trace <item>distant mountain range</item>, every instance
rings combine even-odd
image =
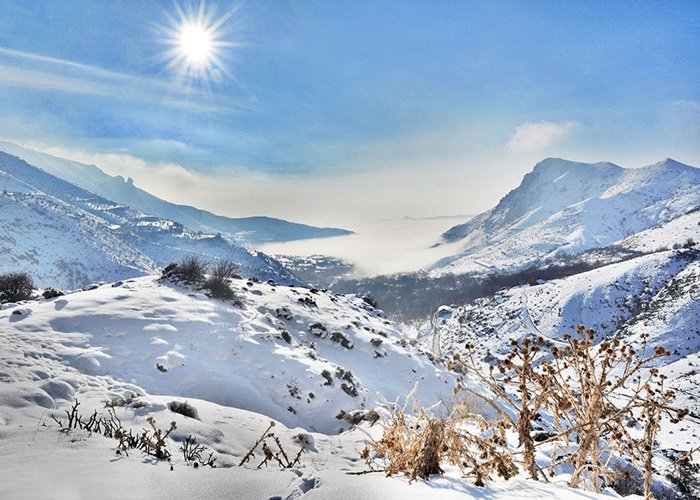
[[[536,165],[533,171],[525,176],[520,185],[501,199],[497,206],[464,223],[453,227],[442,235],[442,242],[459,242],[462,249],[457,254],[441,260],[432,269],[433,274],[503,271],[510,271],[527,266],[554,262],[597,248],[607,247],[623,241],[638,233],[660,227],[700,207],[700,169],[668,159],[643,168],[627,169],[611,163],[585,164],[549,157]]]
[[[254,247],[258,244],[347,235],[353,231],[335,228],[321,228],[274,218],[261,216],[240,218],[231,218],[214,214],[191,206],[175,204],[159,198],[135,186],[132,179],[125,179],[121,176],[110,176],[94,165],[88,165],[61,158],[6,142],[0,141],[0,150],[18,157],[54,176],[76,185],[90,192],[148,214],[178,222],[191,230],[215,234],[220,233],[222,237],[236,244]]]
[[[221,236],[191,230],[180,223],[142,212],[131,207],[102,197],[52,175],[14,156],[0,151],[0,272],[27,271],[34,277],[37,285],[72,288],[81,287],[91,282],[123,279],[156,272],[162,267],[187,255],[198,255],[208,259],[231,259],[239,264],[241,274],[293,284],[301,283],[296,277],[276,261],[265,255],[231,243]]]

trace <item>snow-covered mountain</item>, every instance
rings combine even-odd
[[[54,156],[7,142],[0,141],[0,150],[16,156],[56,177],[67,181],[95,194],[128,206],[145,213],[178,222],[191,230],[215,234],[220,233],[223,237],[236,244],[250,246],[266,243],[330,237],[351,234],[351,231],[335,228],[321,228],[264,216],[233,218],[218,215],[191,206],[175,204],[159,198],[135,186],[130,178],[125,180],[122,176],[110,176],[94,165],[88,165]]]
[[[37,285],[72,288],[81,287],[93,281],[122,279],[154,272],[171,262],[193,253],[209,259],[226,258],[239,263],[243,274],[290,283],[299,283],[297,279],[281,265],[264,254],[244,249],[229,242],[220,236],[191,231],[179,223],[146,214],[119,203],[115,203],[53,176],[12,155],[0,152],[0,253],[3,257],[0,261],[0,272],[27,271],[34,277]]]
[[[456,255],[443,259],[434,266],[433,274],[477,272],[487,270],[510,270],[536,263],[543,263],[578,254],[589,249],[609,246],[640,232],[662,225],[695,209],[700,205],[700,170],[669,159],[644,168],[626,169],[610,163],[584,164],[549,157],[536,165],[533,171],[525,176],[520,186],[509,193],[494,208],[475,217],[466,223],[453,227],[442,235],[444,242],[461,242],[462,250]]]

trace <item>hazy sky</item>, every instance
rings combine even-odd
[[[0,137],[100,166],[110,173],[133,176],[136,184],[173,201],[190,203],[229,215],[267,214],[311,223],[349,226],[361,218],[473,213],[491,207],[540,159],[553,155],[583,161],[611,160],[624,166],[640,166],[669,157],[698,166],[700,158],[700,1],[581,1],[286,1],[205,2],[203,25],[213,27],[211,65],[185,75],[187,58],[179,45],[182,17],[194,21],[200,2],[27,0],[0,2]]]

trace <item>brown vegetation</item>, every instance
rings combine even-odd
[[[383,436],[378,440],[370,440],[362,456],[375,470],[382,470],[389,474],[403,473],[414,479],[442,473],[441,463],[454,464],[475,478],[478,486],[493,473],[507,479],[516,472],[516,459],[533,479],[548,479],[535,460],[537,448],[546,444],[551,451],[548,475],[553,476],[564,464],[572,471],[569,485],[599,492],[620,477],[614,465],[623,459],[638,467],[643,479],[644,498],[652,498],[653,466],[656,439],[662,420],[676,424],[688,411],[670,406],[676,394],[664,386],[665,378],[654,365],[671,352],[662,347],[651,349],[644,334],[638,351],[617,339],[604,340],[596,344],[594,331],[581,325],[558,345],[539,337],[513,341],[510,352],[496,363],[487,365],[476,360],[471,346],[467,344],[465,356],[454,355],[447,367],[463,375],[454,391],[455,397],[465,394],[479,399],[492,410],[490,420],[485,419],[484,412],[453,409],[445,419],[428,415],[424,409],[416,408],[414,417],[407,416],[406,407],[393,406],[385,423]],[[506,448],[506,430],[513,430],[518,436],[517,452]],[[535,432],[543,413],[551,416],[550,432]],[[384,460],[384,468],[377,469],[371,453]],[[630,422],[635,422],[639,429],[630,429]]]

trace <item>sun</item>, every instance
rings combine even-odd
[[[206,65],[212,53],[212,40],[210,34],[203,27],[195,25],[184,25],[181,27],[180,40],[180,48],[190,64],[195,65]]]
[[[203,0],[197,5],[190,3],[184,7],[176,3],[174,15],[166,12],[167,24],[157,27],[166,48],[161,55],[168,69],[174,72],[180,79],[187,80],[190,84],[214,81],[220,82],[228,73],[225,65],[226,49],[238,45],[225,39],[230,33],[226,24],[236,9],[217,16],[216,9],[207,9],[207,3]]]

